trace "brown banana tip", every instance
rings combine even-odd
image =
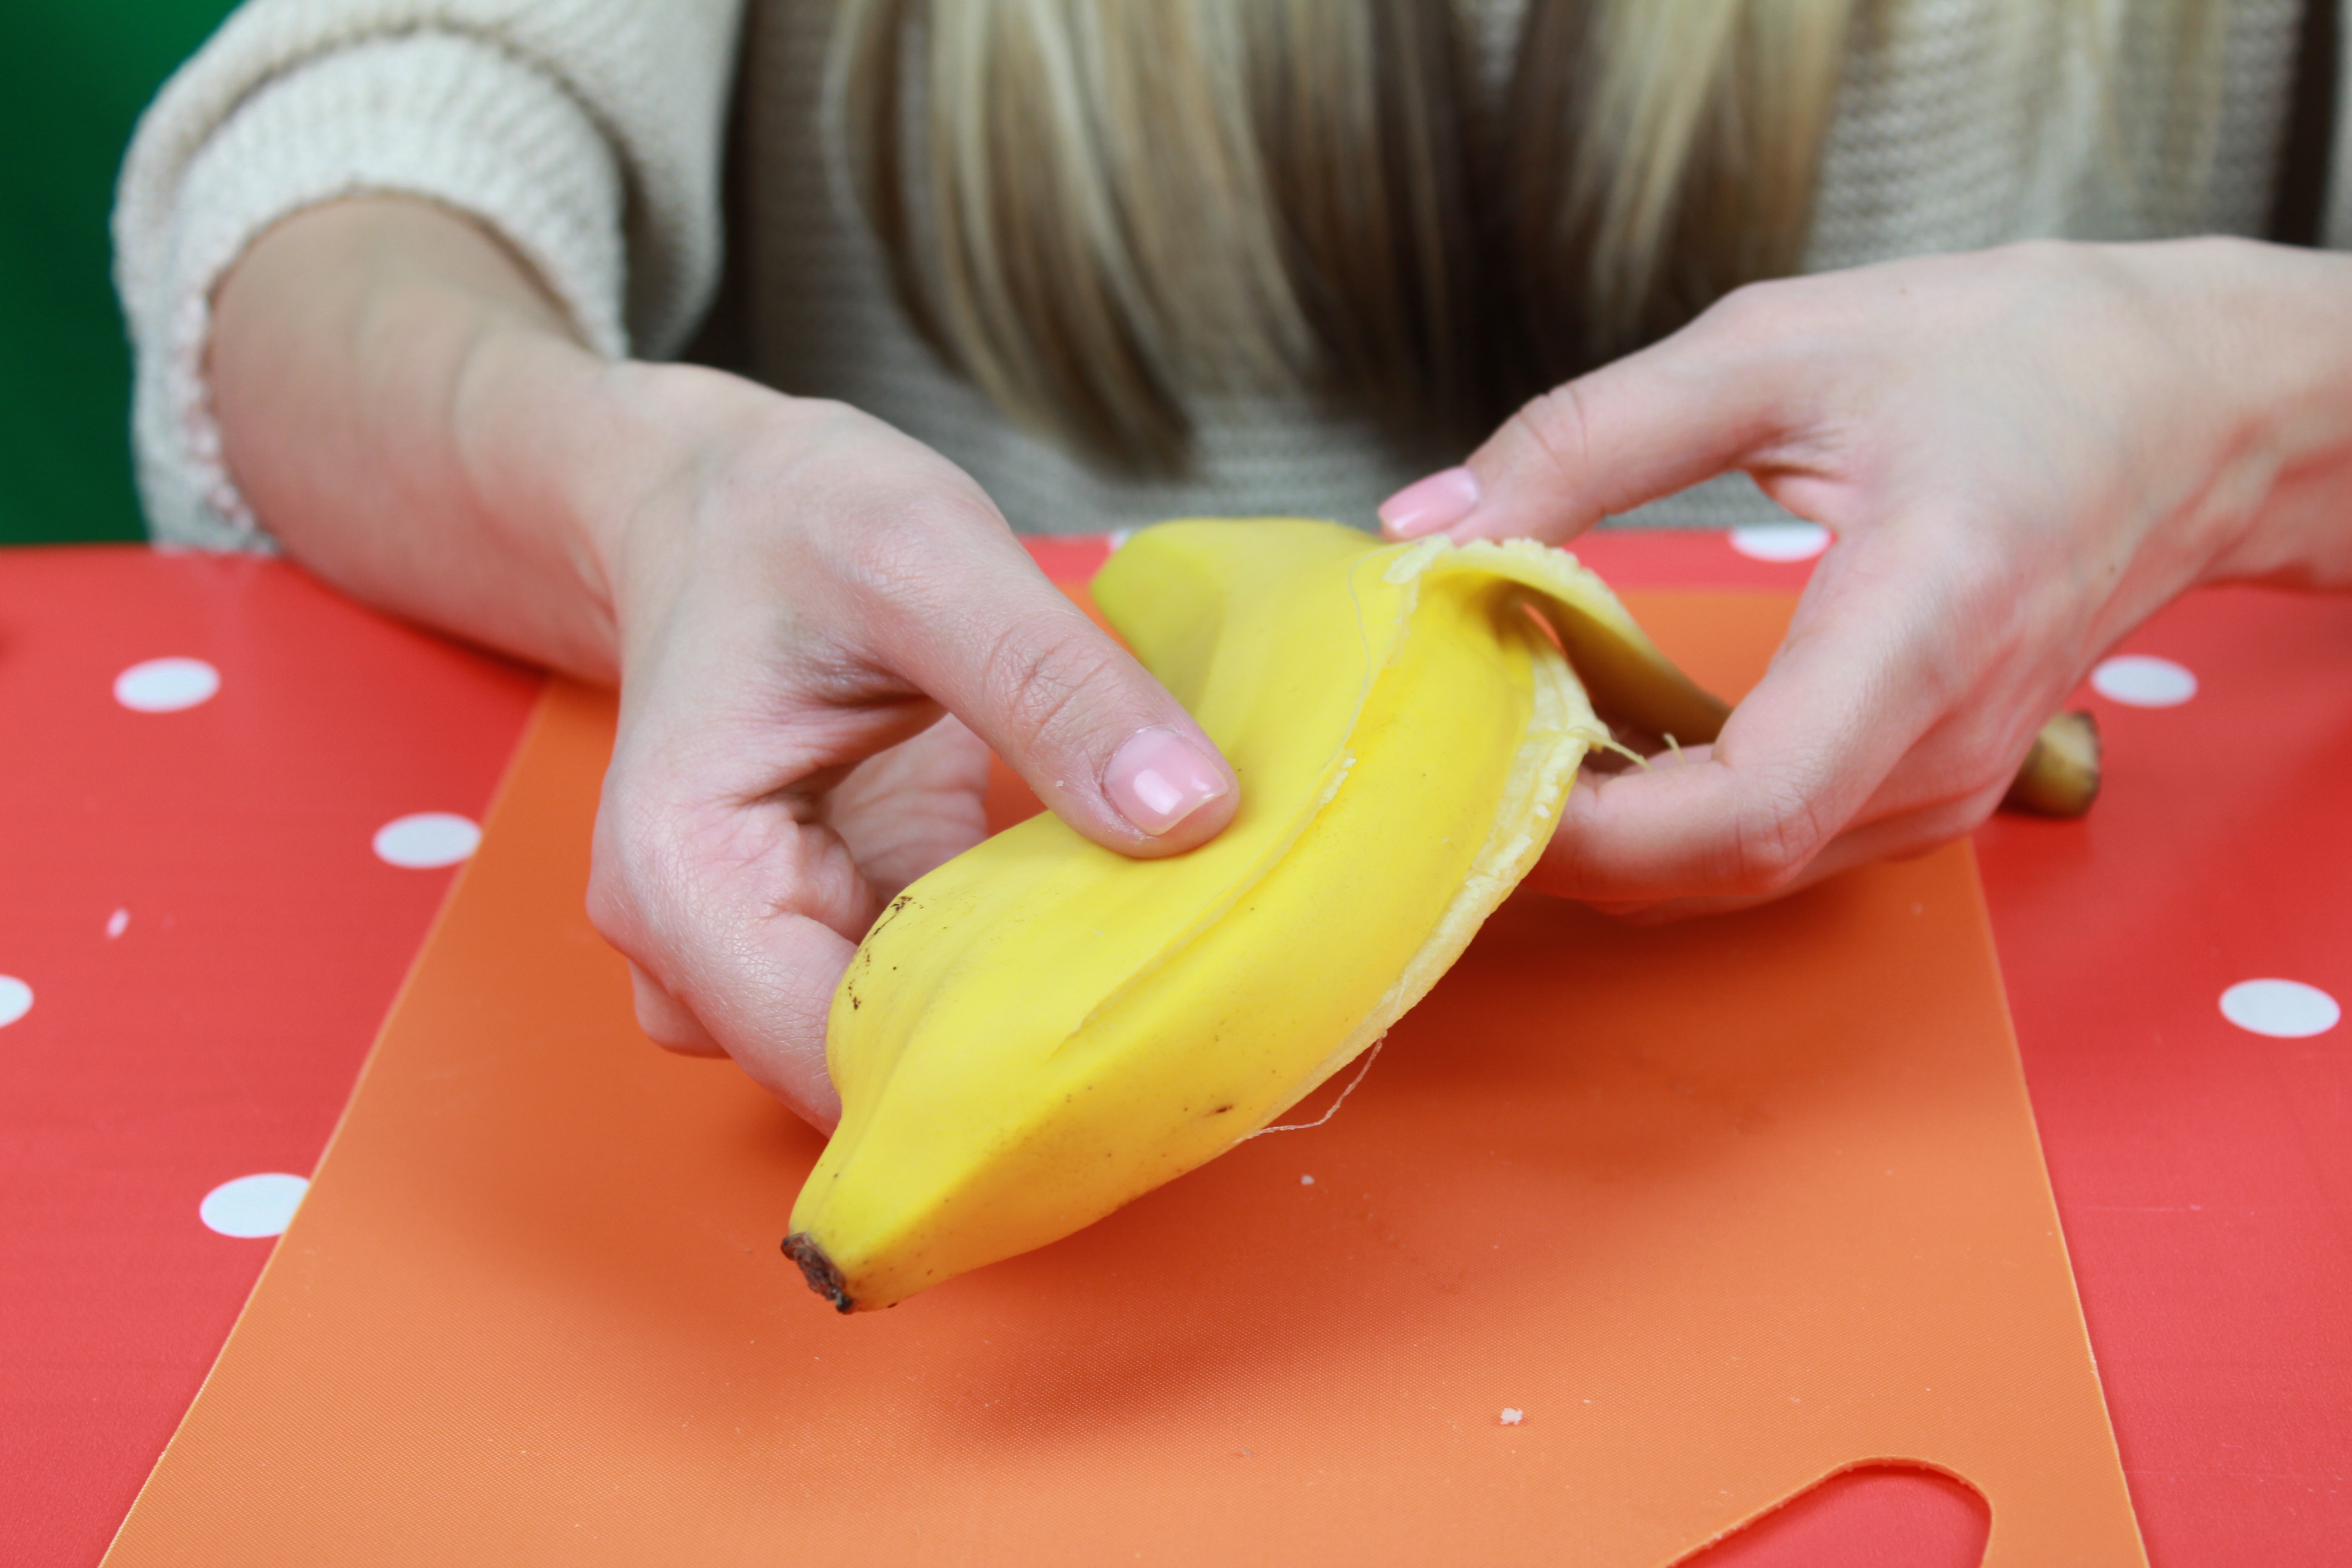
[[[2089,810],[2099,792],[2102,781],[2102,747],[2095,717],[2085,711],[2054,714],[2042,727],[2001,805],[2007,807],[2054,817],[2078,817]]]
[[[856,1310],[856,1303],[847,1289],[844,1277],[818,1242],[805,1232],[795,1232],[786,1237],[782,1244],[782,1251],[798,1266],[811,1289],[832,1302],[837,1311],[846,1315]]]

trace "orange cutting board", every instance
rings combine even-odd
[[[1527,898],[1506,907],[1325,1127],[1258,1139],[1069,1240],[936,1288],[888,1313],[841,1318],[805,1289],[777,1245],[819,1141],[726,1064],[663,1055],[635,1029],[625,968],[582,916],[589,829],[612,730],[607,697],[563,683],[549,688],[466,873],[399,998],[310,1194],[108,1558],[108,1563],[925,1564],[1666,1564],[1844,1468],[1892,1459],[1961,1477],[1990,1501],[1989,1564],[2143,1563],[2034,1133],[1969,849],[1864,870],[1762,911],[1649,931]],[[1669,650],[1727,695],[1753,681],[1788,615],[1787,600],[1692,595],[1637,603]]]

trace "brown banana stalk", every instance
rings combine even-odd
[[[2098,795],[2101,783],[2101,742],[2095,718],[2086,711],[2061,711],[2045,722],[2003,800],[2004,808],[2062,818],[2079,817],[2087,812]]]

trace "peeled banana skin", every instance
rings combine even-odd
[[[942,1279],[1066,1236],[1243,1141],[1355,1058],[1426,992],[1535,861],[1588,744],[1606,737],[1570,660],[1658,731],[1683,732],[1721,707],[1673,668],[1598,580],[1566,553],[1530,543],[1388,545],[1329,522],[1252,520],[1170,523],[1138,532],[1095,580],[1094,598],[1139,658],[1189,708],[1234,765],[1243,786],[1236,819],[1211,844],[1166,860],[1129,860],[1043,814],[990,839],[910,886],[876,921],[836,992],[828,1025],[828,1060],[844,1118],[796,1203],[785,1249],[841,1311],[886,1307]]]
[[[1617,725],[1691,743],[1713,740],[1729,710],[1675,669],[1597,578],[1567,553],[1528,542],[1388,545],[1337,524],[1293,519],[1170,522],[1138,532],[1094,580],[1093,597],[1137,656],[1184,704],[1232,763],[1242,784],[1238,815],[1220,837],[1184,856],[1141,861],[1097,847],[1046,813],[995,836],[908,887],[876,921],[835,993],[826,1050],[844,1117],[796,1201],[783,1250],[840,1312],[880,1309],[956,1275],[1061,1238],[1239,1143],[1355,1058],[1427,992],[1538,857],[1585,752]]]

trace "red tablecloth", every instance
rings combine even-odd
[[[480,816],[537,686],[533,676],[355,609],[282,563],[95,549],[0,554],[0,1229],[10,1257],[0,1298],[0,1509],[10,1563],[93,1563],[201,1381],[270,1244],[217,1234],[198,1215],[207,1194],[245,1175],[308,1173],[324,1144],[378,1022],[452,873],[389,863],[374,847],[384,826],[421,813]],[[2352,1561],[2352,1028],[2274,1037],[2233,1025],[2221,998],[2242,981],[2288,980],[2286,1024],[2352,988],[2352,601],[2223,589],[2177,605],[2121,650],[2168,662],[2121,667],[2108,685],[2137,703],[2084,691],[2110,742],[2107,795],[2084,824],[1998,819],[1978,839],[2028,1075],[2128,1477],[2156,1563]],[[1746,559],[1717,534],[1594,539],[1585,556],[1624,586],[1795,586],[1807,567]],[[1905,1562],[1903,1525],[1951,1534],[1934,1496],[1852,1490],[1842,1532],[1814,1533],[1801,1508],[1738,1562],[1812,1560]],[[1039,545],[1056,574],[1084,575],[1100,545]],[[122,682],[126,670],[165,658],[203,661],[219,683],[184,665]]]

